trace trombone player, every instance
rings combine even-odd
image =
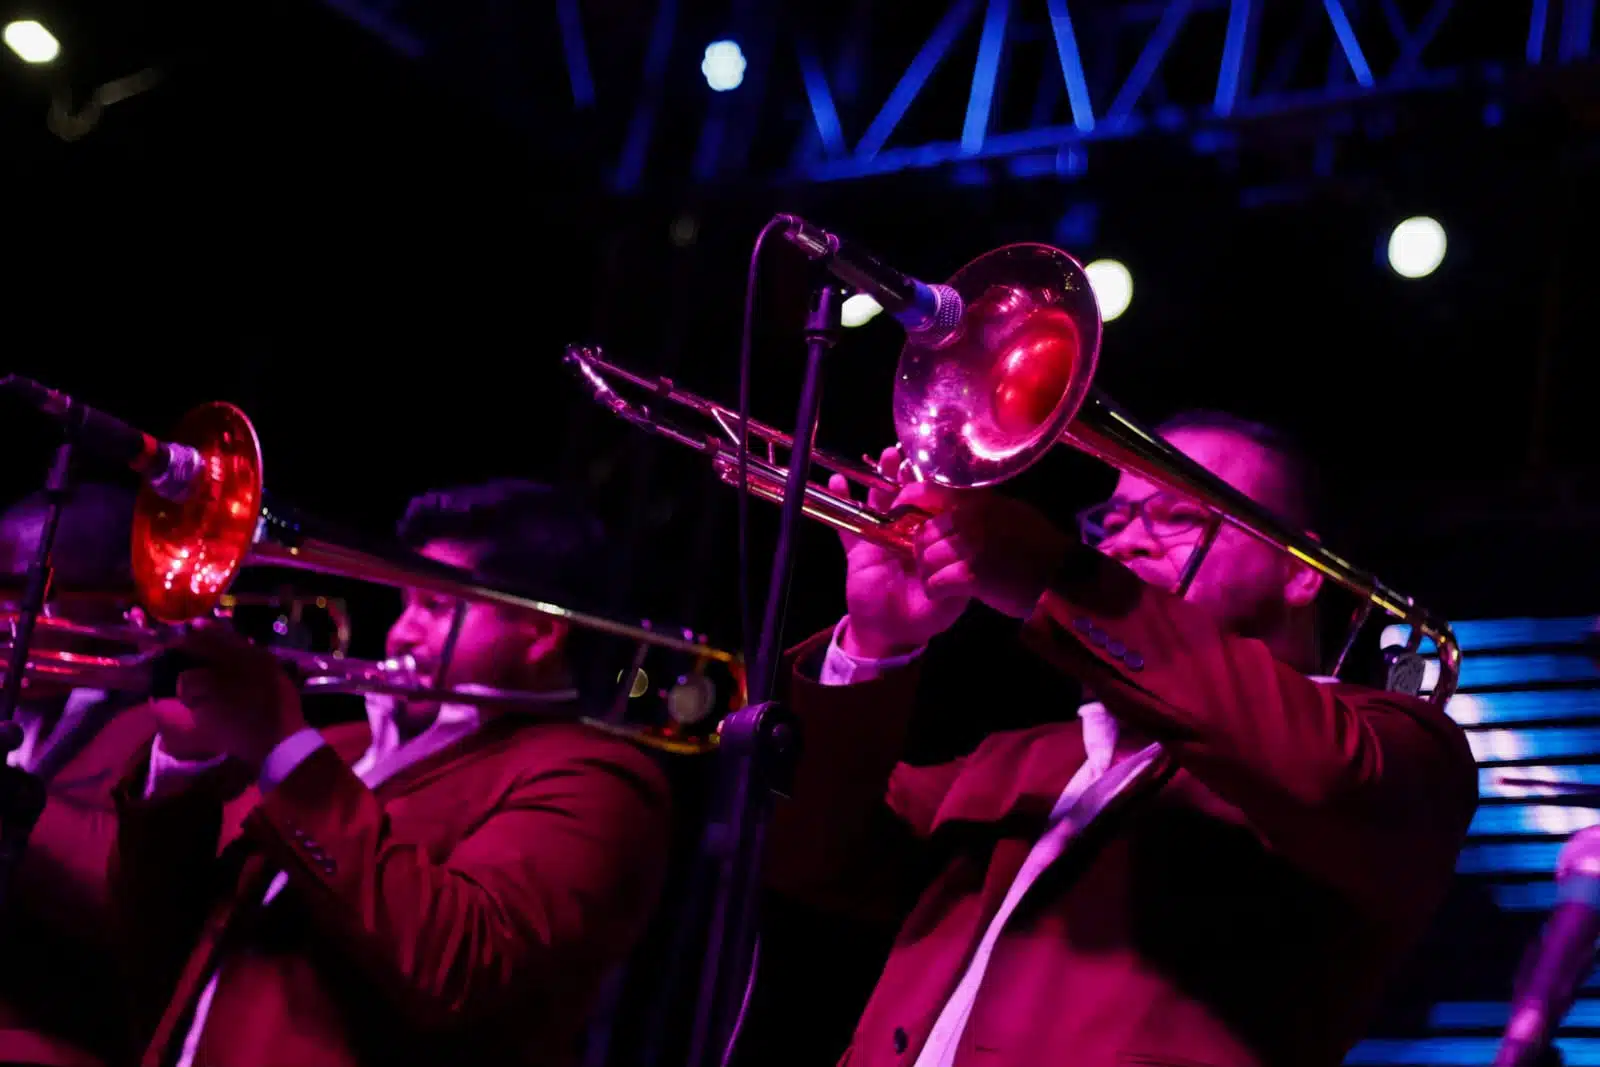
[[[142,1062],[153,1067],[478,1063],[571,1065],[600,976],[628,952],[653,908],[664,868],[669,819],[665,780],[653,761],[632,745],[574,722],[542,720],[485,705],[368,699],[368,723],[316,731],[305,726],[296,689],[271,655],[221,630],[196,640],[203,666],[180,675],[176,698],[156,705],[161,733],[117,791],[122,820],[110,876],[153,1002]],[[413,502],[400,525],[400,537],[426,557],[505,583],[531,582],[557,593],[581,591],[606,560],[598,524],[552,490],[532,483],[499,481],[427,494]],[[390,656],[414,655],[427,686],[531,690],[578,709],[581,635],[561,620],[410,591],[386,642]]]
[[[909,557],[845,533],[847,616],[793,653],[790,699],[807,741],[791,794],[775,815],[768,879],[792,897],[857,918],[891,918],[904,889],[918,893],[843,1059],[852,1067],[998,1067],[1228,1064],[1232,1067],[1336,1067],[1360,1036],[1383,982],[1443,897],[1476,802],[1476,770],[1462,731],[1434,704],[1316,676],[1314,605],[1321,577],[1292,558],[1224,524],[1182,599],[1170,592],[1208,528],[1205,509],[1124,471],[1109,502],[1085,515],[1081,545],[1026,504],[977,489],[957,495],[920,481],[869,496],[871,506],[910,505],[930,512]],[[911,766],[899,761],[929,644],[976,600],[1019,621],[1024,642],[1093,695],[1073,719],[989,737],[970,755],[940,766]],[[1219,414],[1194,413],[1160,428],[1172,446],[1268,510],[1307,525],[1315,502],[1302,462],[1268,429]],[[932,882],[907,885],[917,858],[936,857]],[[899,454],[888,451],[879,470],[898,471]]]
[[[112,788],[124,767],[155,733],[155,721],[140,692],[110,692],[36,675],[30,677],[15,716],[23,735],[22,746],[7,755],[8,763],[40,778],[46,788],[46,807],[31,834],[0,924],[0,1064],[90,1067],[117,1061],[125,1038],[124,995],[104,961],[112,946],[104,873],[116,831]],[[89,596],[71,605],[68,621],[88,625],[122,623],[115,594],[131,586],[129,542],[135,494],[117,485],[83,482],[74,486],[64,504],[52,558],[57,585],[70,589],[114,595],[109,601]],[[0,571],[19,585],[37,548],[47,507],[43,493],[34,493],[0,514]],[[42,628],[35,640],[55,642],[61,651],[79,651]]]

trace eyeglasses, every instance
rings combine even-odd
[[[1114,499],[1081,511],[1077,517],[1080,535],[1086,545],[1094,547],[1122,532],[1136,519],[1141,521],[1149,538],[1165,543],[1203,530],[1212,517],[1207,510],[1189,499],[1170,492],[1159,492],[1141,500],[1131,501]]]

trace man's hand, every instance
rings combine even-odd
[[[225,625],[197,628],[181,649],[203,662],[201,666],[182,672],[177,682],[177,700],[157,702],[154,711],[161,724],[162,749],[179,759],[201,759],[226,754],[257,768],[277,744],[306,726],[297,688],[272,652],[253,645]]]
[[[193,711],[174,697],[151,701],[150,707],[157,722],[161,749],[166,755],[185,762],[203,763],[226,754],[222,740],[207,729],[207,724],[199,720]]]
[[[1074,542],[1030,505],[987,491],[956,491],[922,483],[907,487],[898,500],[934,514],[919,530],[915,544],[917,573],[927,596],[935,598],[975,598],[1002,613],[1017,618],[1028,618]]]
[[[848,621],[840,641],[843,652],[867,659],[881,659],[918,650],[957,621],[968,605],[968,596],[955,594],[932,594],[925,588],[914,560],[855,535],[840,532],[847,559],[846,594]],[[906,496],[924,487],[914,485],[903,488],[898,496],[876,488],[868,491],[867,505],[884,512],[901,503],[910,503]],[[898,448],[888,448],[880,457],[879,470],[885,477],[894,478],[902,463]],[[835,494],[850,496],[850,485],[843,476],[833,475],[828,486]]]

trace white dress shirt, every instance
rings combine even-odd
[[[1100,702],[1083,704],[1078,710],[1083,729],[1086,759],[1059,796],[1048,819],[1047,828],[1033,846],[973,954],[958,984],[942,1009],[913,1067],[952,1067],[995,946],[1013,912],[1040,875],[1062,854],[1069,841],[1086,827],[1162,753],[1159,743],[1151,743],[1117,761],[1115,755],[1119,725]],[[867,660],[847,654],[838,644],[847,620],[840,621],[827,650],[818,679],[825,685],[841,685],[870,680],[887,670],[911,663],[921,651],[886,660]],[[1329,683],[1336,679],[1317,677],[1314,681]]]
[[[942,1009],[913,1067],[953,1067],[962,1037],[994,949],[1010,917],[1038,877],[1063,853],[1067,844],[1161,754],[1160,744],[1152,743],[1116,762],[1115,758],[1119,728],[1102,704],[1094,702],[1079,707],[1086,757],[1053,806],[1046,829],[1030,850],[973,954],[957,986]],[[841,621],[827,650],[819,679],[826,686],[866,681],[891,668],[909,664],[920,652],[884,660],[865,660],[846,653],[838,644],[846,621]]]
[[[107,694],[99,690],[75,689],[69,693],[62,711],[46,734],[45,727],[45,715],[37,708],[19,704],[14,711],[13,720],[22,731],[22,743],[18,748],[6,754],[7,765],[32,773],[50,752],[65,739],[70,737],[90,710],[107,699]]]
[[[410,740],[402,742],[395,718],[396,699],[388,696],[370,695],[365,699],[372,740],[364,755],[352,765],[352,771],[373,789],[404,769],[478,730],[481,720],[477,705],[449,704],[441,706],[432,725]],[[327,744],[319,731],[307,727],[281,742],[264,760],[259,779],[263,794],[278,785],[302,762]],[[181,761],[163,752],[158,735],[152,746],[146,798],[166,795],[223,762],[222,758],[201,762]],[[219,964],[196,1003],[193,1020],[175,1067],[193,1067],[221,972]],[[263,907],[276,898],[288,882],[287,872],[278,872],[263,897]],[[570,701],[578,698],[576,689],[549,693],[550,701]]]

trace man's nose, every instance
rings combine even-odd
[[[419,623],[416,610],[407,607],[390,628],[386,638],[386,653],[392,657],[397,656],[413,651],[422,641],[423,629]]]
[[[1154,558],[1162,554],[1160,544],[1151,537],[1143,522],[1135,520],[1129,523],[1122,529],[1102,540],[1098,547],[1101,552],[1116,561],[1125,563],[1137,558]]]

